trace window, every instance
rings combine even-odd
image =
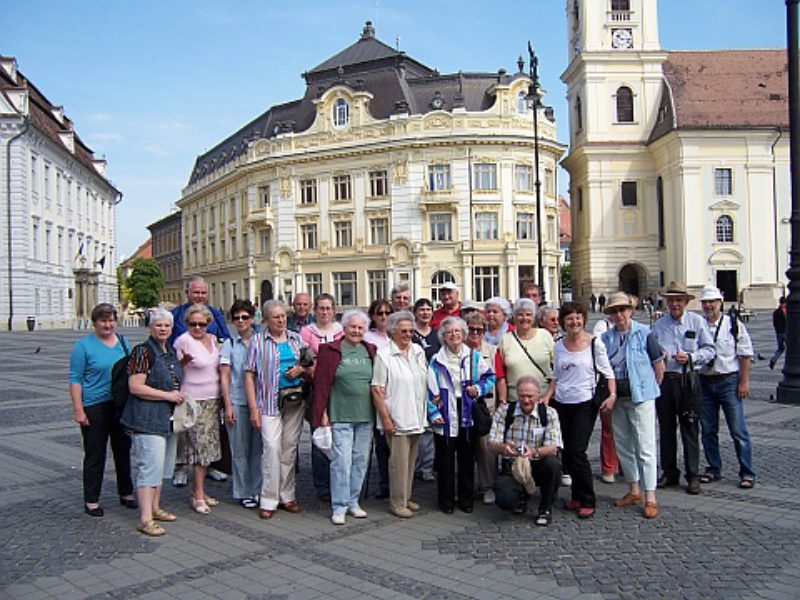
[[[40,234],[39,224],[38,220],[34,219],[32,223],[31,253],[31,259],[38,260],[39,256]]]
[[[545,168],[544,173],[544,190],[546,194],[553,195],[555,194],[555,181],[554,172],[552,168]]]
[[[348,247],[352,246],[352,225],[351,221],[334,221],[335,246],[339,248]]]
[[[47,163],[44,166],[44,193],[46,201],[49,206],[51,196],[50,181],[50,167]]]
[[[633,100],[633,92],[629,87],[621,86],[616,93],[616,106],[617,122],[622,123],[631,123],[634,121]]]
[[[232,197],[229,199],[228,218],[229,221],[235,221],[236,217],[236,204],[235,199],[236,198]]]
[[[300,180],[301,198],[301,204],[317,204],[317,183],[316,179]]]
[[[338,273],[333,273],[334,294],[338,301],[338,304],[342,306],[352,306],[356,304],[357,292],[357,279],[356,272],[340,272]]]
[[[473,183],[473,187],[477,190],[497,190],[497,165],[493,163],[478,163],[474,165],[473,172],[474,172]]]
[[[717,242],[726,243],[732,243],[734,240],[734,226],[733,219],[727,215],[721,215],[716,222],[716,236]]]
[[[474,297],[476,301],[481,302],[498,295],[500,287],[499,283],[499,267],[489,266],[475,267],[474,286]]]
[[[583,127],[582,114],[582,104],[580,96],[576,96],[575,105],[574,109],[575,115],[576,131],[580,131]]]
[[[261,255],[269,256],[271,252],[271,238],[269,229],[262,231],[260,236],[261,244]]]
[[[270,189],[268,185],[264,185],[258,187],[259,207],[268,207],[270,204]]]
[[[732,170],[729,168],[717,168],[715,171],[715,191],[716,195],[732,195]]]
[[[431,290],[432,298],[436,301],[438,301],[441,287],[444,283],[455,283],[455,278],[449,271],[436,271],[431,278]]]
[[[230,259],[234,259],[238,257],[238,253],[237,238],[234,234],[230,238],[230,243],[229,247],[230,251]]]
[[[369,301],[371,302],[377,299],[387,298],[387,280],[386,271],[378,270],[371,270],[367,272],[368,276],[369,294]]]
[[[514,175],[515,173],[515,190],[528,192],[533,191],[533,176],[532,167],[529,165],[515,165]]]
[[[611,7],[612,11],[630,11],[630,0],[611,0]]]
[[[637,206],[637,186],[636,182],[630,181],[625,181],[621,183],[621,191],[622,207],[633,207]]]
[[[387,171],[383,170],[379,171],[373,171],[369,173],[370,187],[370,197],[384,197],[388,195],[388,178]]]
[[[519,115],[526,115],[528,110],[526,101],[527,95],[524,91],[520,91],[517,96],[517,111]]]
[[[38,164],[37,157],[31,154],[30,160],[31,176],[30,174],[31,184],[31,189],[32,193],[37,194],[39,189],[38,182]]]
[[[48,224],[45,229],[45,246],[44,261],[50,264],[51,260],[51,247],[52,229]]]
[[[338,175],[333,177],[334,193],[334,201],[340,202],[351,200],[352,196],[351,191],[351,180],[350,175]]]
[[[429,172],[429,179],[428,183],[430,191],[445,191],[450,190],[452,186],[451,181],[450,165],[445,165],[439,164],[437,165],[430,165],[428,170]]]
[[[494,212],[479,212],[475,214],[475,239],[480,240],[498,240],[498,213]]]
[[[216,215],[215,207],[211,206],[213,207],[210,207],[209,216],[209,229],[214,229],[216,225],[215,215]]]
[[[374,218],[369,220],[370,228],[370,243],[373,245],[384,245],[388,243],[388,218]]]
[[[658,248],[665,248],[665,235],[664,212],[664,203],[663,180],[659,175],[656,182],[657,202],[658,237]]]
[[[310,273],[305,275],[306,289],[307,293],[311,296],[312,299],[317,297],[318,295],[322,293],[322,273]]]
[[[535,217],[534,213],[525,212],[517,213],[516,226],[516,235],[518,240],[525,240],[529,241],[535,239]]]
[[[317,224],[305,224],[301,226],[301,234],[302,248],[308,250],[317,248]]]
[[[333,106],[333,126],[336,128],[344,128],[349,123],[349,104],[343,99],[338,99]]]
[[[452,215],[448,213],[435,213],[430,215],[430,233],[431,241],[452,241]]]

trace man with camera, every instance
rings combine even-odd
[[[563,444],[557,412],[552,408],[542,403],[537,382],[532,376],[523,376],[516,382],[517,402],[506,403],[496,411],[488,443],[490,451],[502,457],[502,468],[495,485],[496,503],[502,510],[510,510],[516,514],[523,514],[527,509],[527,502],[533,491],[534,484],[540,488],[541,495],[536,522],[537,526],[548,526],[552,521],[552,505],[557,496],[561,475],[561,465],[560,454]]]

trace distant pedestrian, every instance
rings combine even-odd
[[[597,299],[596,295],[593,292],[590,294],[589,301],[592,314],[596,312],[597,303]]]
[[[601,291],[601,293],[597,300],[598,304],[599,311],[603,313],[606,302],[606,298],[605,296]]]
[[[777,348],[769,362],[770,369],[774,369],[775,365],[785,351],[786,329],[786,310],[787,312],[786,298],[782,296],[779,300],[779,306],[773,313],[772,317],[773,321],[773,327],[775,331],[777,344]]]

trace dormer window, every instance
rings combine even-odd
[[[526,103],[527,94],[522,91],[517,94],[517,110],[518,114],[523,115],[527,114],[527,101]]]
[[[349,104],[343,99],[338,99],[333,106],[333,126],[338,129],[346,127],[349,122]]]

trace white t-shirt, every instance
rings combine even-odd
[[[567,349],[564,344],[564,340],[560,340],[554,346],[554,364],[552,378],[556,381],[555,394],[555,400],[564,404],[576,404],[591,400],[595,387],[595,376],[592,358],[591,344],[581,351],[573,352]],[[615,377],[609,362],[605,345],[596,337],[594,341],[597,371],[601,373],[611,380]]]

